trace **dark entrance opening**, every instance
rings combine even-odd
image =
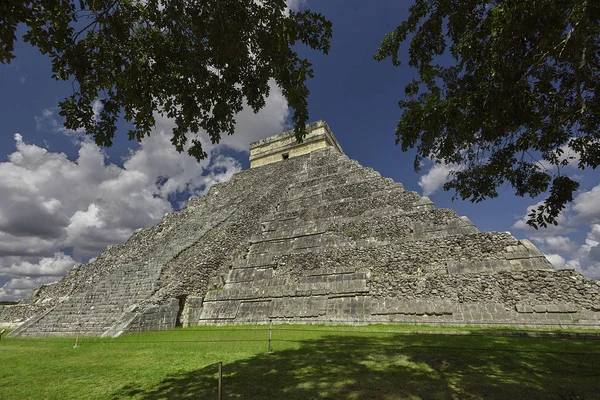
[[[287,160],[289,157],[289,153],[283,153],[282,155],[282,159],[285,160]]]
[[[183,325],[182,316],[184,309],[187,296],[180,296],[182,297],[178,297],[179,302],[179,306],[177,315],[176,320],[176,327],[182,327]]]

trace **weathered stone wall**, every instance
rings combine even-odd
[[[126,331],[130,332],[151,331],[173,329],[176,325],[176,321],[179,311],[179,299],[170,299],[163,304],[146,308],[143,313],[138,314],[136,318],[127,325]]]
[[[485,273],[450,275],[438,275],[391,277],[385,274],[372,278],[369,285],[371,295],[376,298],[423,299],[428,300],[450,300],[457,303],[475,303],[479,302],[498,303],[512,309],[517,304],[537,305],[556,302],[576,304],[580,307],[589,310],[600,311],[600,281],[585,279],[579,274],[573,270],[526,270],[519,272],[502,271],[490,273]]]
[[[326,321],[341,323],[400,322],[451,323],[458,324],[487,323],[530,325],[578,324],[598,326],[596,283],[584,279],[573,271],[556,271],[536,248],[526,240],[519,241],[507,233],[480,233],[468,218],[460,217],[450,210],[438,210],[430,201],[344,158],[331,156],[317,160],[291,183],[285,197],[260,224],[263,232],[252,237],[247,254],[234,262],[222,289],[207,292],[199,323],[221,323],[264,322],[268,320],[301,322]],[[565,290],[572,294],[559,296]]]
[[[20,306],[34,316],[13,332],[24,335],[61,335],[79,333],[113,336],[126,332],[215,323],[265,323],[269,320],[303,322],[329,321],[339,323],[388,322],[534,324],[573,324],[599,326],[600,314],[599,284],[571,271],[557,271],[529,241],[516,239],[507,233],[480,233],[468,218],[458,216],[451,210],[437,209],[429,199],[412,192],[330,148],[238,173],[230,181],[214,185],[203,199],[191,199],[183,210],[166,215],[156,227],[137,231],[123,246],[111,246],[93,263],[76,267],[58,284],[43,286]]]
[[[287,131],[277,135],[254,142],[250,144],[250,167],[254,168],[272,163],[284,161],[287,158],[292,158],[308,154],[314,151],[328,147],[332,147],[333,150],[343,153],[339,144],[325,121],[317,121],[306,126],[305,132],[306,134],[302,143],[298,143],[296,139],[294,130]]]
[[[263,175],[250,170],[238,174],[228,182],[217,185],[211,191],[210,195],[214,196],[218,194],[221,201],[228,202],[232,195],[237,194],[239,201],[229,205],[233,211],[231,215],[220,224],[183,251],[166,265],[161,278],[163,286],[150,301],[161,302],[164,298],[185,296],[203,296],[209,287],[222,287],[234,259],[247,252],[250,237],[259,234],[261,216],[268,212],[284,193],[290,174],[294,174],[304,166],[302,160],[289,160],[285,165],[289,168],[282,169],[272,165],[266,166]],[[243,177],[243,182],[236,181]],[[264,174],[268,176],[266,182]]]
[[[15,328],[22,324],[25,320],[40,312],[46,308],[37,307],[33,307],[17,305],[0,305],[0,328]]]
[[[552,268],[542,256],[536,254],[525,256],[515,266],[506,258],[507,248],[516,247],[527,248],[519,245],[519,241],[506,233],[476,233],[467,235],[450,236],[425,240],[411,240],[390,243],[362,240],[355,240],[349,235],[345,244],[340,239],[332,240],[333,244],[312,252],[292,252],[284,253],[283,248],[285,242],[280,242],[278,253],[270,255],[266,253],[260,256],[263,261],[276,265],[279,273],[289,277],[302,276],[307,271],[324,267],[331,268],[351,267],[357,269],[369,270],[373,282],[380,280],[392,287],[407,275],[422,276],[426,274],[449,274],[451,270],[459,269],[456,265],[463,265],[464,269],[477,269],[481,272],[495,272],[503,270],[516,270],[530,268]],[[252,262],[252,257],[247,258]]]

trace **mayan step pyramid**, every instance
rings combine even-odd
[[[94,263],[76,266],[58,283],[40,286],[18,305],[0,310],[0,321],[24,321],[12,335],[81,335],[114,336],[127,332],[164,329],[205,324],[237,324],[278,322],[356,324],[379,322],[443,324],[546,325],[600,327],[600,283],[584,278],[574,270],[556,270],[528,240],[517,240],[508,233],[480,232],[468,218],[458,216],[453,210],[436,208],[431,201],[347,157],[324,121],[320,121],[307,126],[308,137],[299,145],[290,131],[251,144],[251,168],[234,175],[229,181],[212,186],[207,196],[191,199],[183,210],[167,214],[156,227],[138,230],[125,244],[106,248]]]

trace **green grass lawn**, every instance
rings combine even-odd
[[[3,338],[0,342],[0,399],[217,399],[217,362],[223,361],[223,390],[225,399],[564,399],[600,399],[600,340],[512,337],[493,335],[465,335],[465,329],[457,329],[454,335],[418,334],[405,331],[406,326],[335,327],[286,325],[275,325],[273,329],[273,354],[267,354],[268,326],[204,327],[128,335],[114,339],[80,338],[79,348],[73,348],[74,338]],[[414,329],[437,329],[419,327]]]

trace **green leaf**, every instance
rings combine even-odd
[[[303,137],[308,115],[306,80],[315,76],[310,63],[299,58],[293,49],[297,41],[325,54],[329,51],[332,32],[331,23],[320,14],[306,10],[286,14],[285,1],[267,0],[260,2],[241,0],[191,2],[187,0],[140,1],[122,0],[68,0],[57,2],[42,0],[7,0],[0,2],[0,62],[7,63],[13,59],[16,28],[20,23],[26,27],[23,38],[51,58],[54,79],[74,81],[74,93],[59,104],[67,129],[85,129],[99,145],[110,146],[117,132],[116,125],[121,117],[134,125],[127,133],[131,140],[140,140],[150,133],[155,123],[154,112],[166,115],[175,121],[172,142],[179,153],[187,149],[187,134],[205,131],[214,143],[218,143],[223,133],[232,134],[235,130],[235,116],[247,101],[256,113],[262,108],[269,93],[269,79],[275,79],[293,111],[292,120],[299,138]],[[187,152],[199,161],[207,156],[199,140],[193,138]],[[98,120],[93,119],[92,102],[99,99],[104,106]]]
[[[564,174],[570,159],[579,159],[578,168],[597,167],[600,162],[600,101],[597,96],[597,78],[600,74],[600,3],[584,0],[519,2],[479,0],[462,1],[444,0],[416,0],[407,19],[384,37],[375,58],[380,61],[390,58],[393,65],[400,65],[399,52],[401,46],[408,46],[408,64],[417,70],[420,78],[407,85],[400,103],[401,113],[395,134],[403,151],[416,148],[415,171],[419,168],[418,159],[429,158],[437,162],[456,163],[461,167],[444,186],[444,190],[455,190],[455,196],[477,202],[498,195],[498,187],[509,184],[517,195],[534,197],[547,193],[543,206],[529,214],[529,224],[536,229],[556,223],[560,213],[572,199],[580,183]],[[570,156],[564,157],[564,146],[569,146]],[[541,170],[540,165],[550,166],[548,170]]]

